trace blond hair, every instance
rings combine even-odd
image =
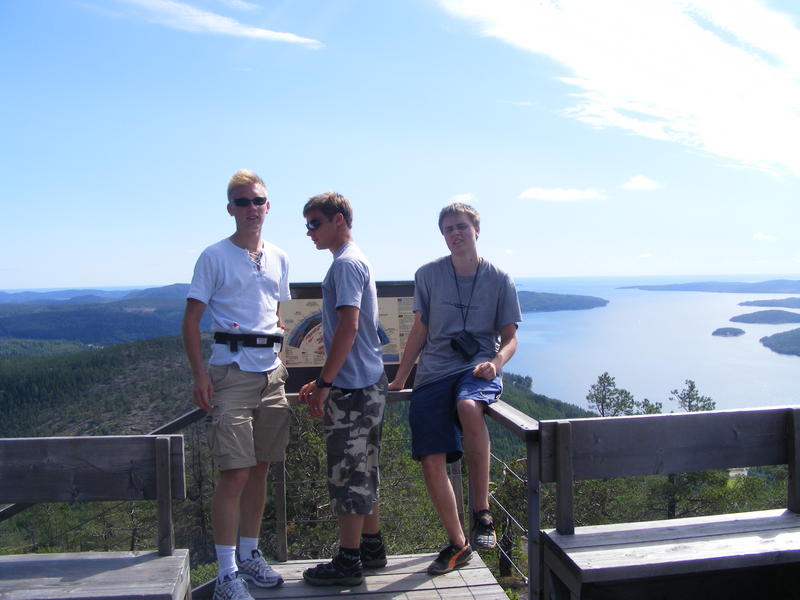
[[[239,186],[256,184],[263,187],[266,195],[266,187],[263,180],[255,173],[246,169],[241,169],[232,175],[228,183],[227,193],[229,203],[232,199],[230,196],[232,190]]]

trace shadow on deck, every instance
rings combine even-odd
[[[432,577],[426,573],[426,568],[437,554],[425,554],[390,556],[388,567],[377,570],[365,570],[365,580],[362,585],[351,587],[316,587],[303,582],[302,572],[322,560],[297,560],[271,565],[284,577],[285,585],[275,589],[261,589],[251,586],[250,591],[255,599],[285,599],[330,598],[346,596],[354,596],[366,600],[507,600],[507,596],[476,551],[470,563],[461,568],[448,574]],[[214,590],[211,586],[204,586],[202,594],[195,590],[194,599],[209,597]]]

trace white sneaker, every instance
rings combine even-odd
[[[234,573],[225,576],[221,582],[218,578],[215,588],[212,600],[254,600],[250,594],[244,580],[239,577],[238,573]]]
[[[252,551],[252,558],[241,562],[237,561],[240,577],[250,582],[259,587],[266,588],[273,588],[282,585],[284,581],[281,575],[276,572],[265,560],[260,551],[257,549]]]

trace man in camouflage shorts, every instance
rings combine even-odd
[[[352,210],[347,199],[334,191],[310,198],[303,210],[308,233],[317,248],[333,252],[333,262],[322,283],[323,301],[323,335],[327,356],[319,377],[300,388],[300,400],[308,403],[310,412],[315,418],[324,417],[328,467],[328,483],[332,506],[339,524],[340,550],[331,561],[303,571],[304,580],[313,585],[359,585],[363,580],[362,567],[379,568],[386,565],[386,554],[380,532],[378,496],[380,440],[388,384],[383,365],[378,325],[378,309],[376,287],[370,264],[351,238]]]

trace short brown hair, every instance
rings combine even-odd
[[[257,184],[263,186],[266,196],[266,187],[263,180],[255,173],[246,169],[241,169],[232,175],[228,183],[227,192],[228,201],[231,201],[230,195],[233,188],[244,185],[250,185]]]
[[[347,198],[335,191],[330,191],[314,196],[308,200],[303,209],[303,216],[312,210],[319,210],[329,221],[333,219],[335,215],[341,213],[343,216],[348,228],[352,228],[352,208]]]
[[[462,214],[467,216],[470,220],[475,228],[479,228],[480,224],[480,216],[477,210],[473,207],[467,204],[459,202],[455,202],[446,206],[440,211],[438,225],[441,233],[443,220],[448,216]]]

